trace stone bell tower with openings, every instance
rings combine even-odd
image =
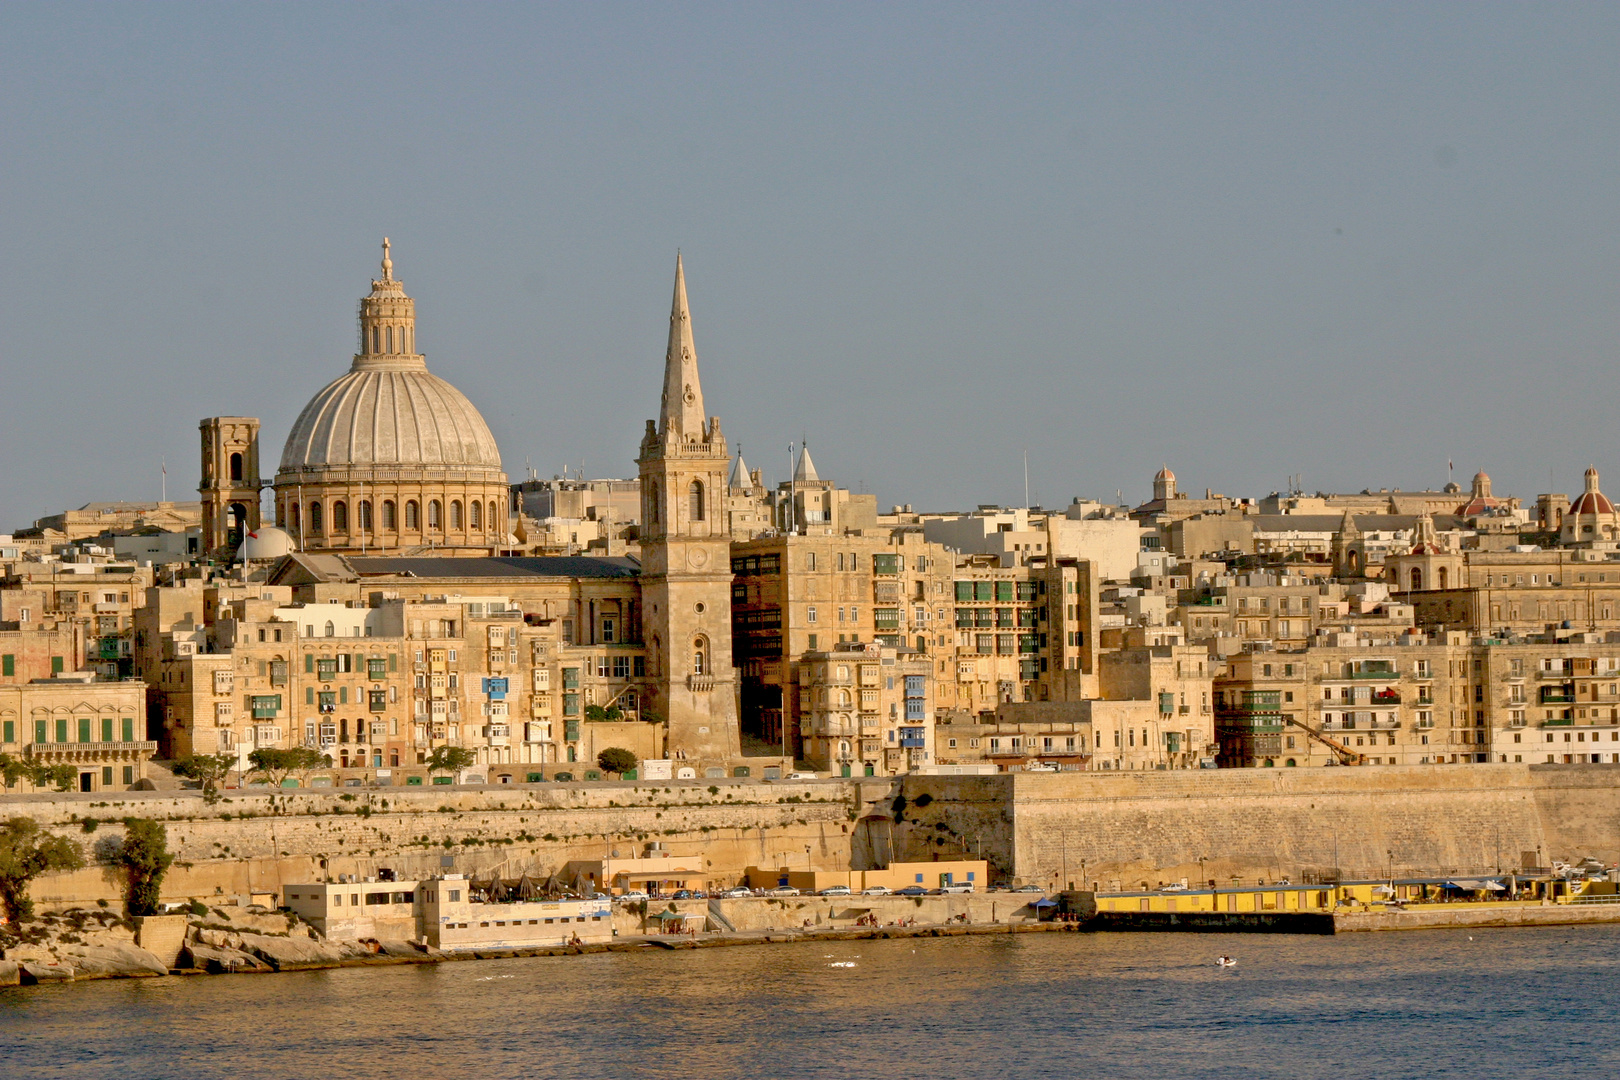
[[[717,760],[741,756],[736,673],[732,659],[730,600],[731,575],[726,480],[729,454],[718,417],[705,418],[681,259],[678,254],[660,415],[648,422],[637,461],[643,502],[641,534],[643,623],[653,667],[653,709],[667,717],[669,754],[676,758]]]
[[[261,526],[259,454],[259,419],[249,417],[226,416],[201,420],[201,481],[199,487],[202,505],[202,550],[208,554],[233,551],[248,532]]]

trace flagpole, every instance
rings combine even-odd
[[[166,493],[166,458],[161,458],[161,493],[160,502],[167,502]]]

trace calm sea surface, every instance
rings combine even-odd
[[[1298,937],[1159,935],[1026,935],[598,955],[271,975],[104,982],[0,993],[0,1078],[159,1078],[558,1078],[931,1077],[950,1078],[1095,1077],[1464,1078],[1620,1076],[1620,928],[1551,929]],[[1235,972],[1212,966],[1222,952],[1240,958]]]

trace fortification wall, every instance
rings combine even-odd
[[[100,841],[121,836],[124,816],[149,817],[165,822],[176,863],[164,880],[165,899],[205,898],[275,891],[287,883],[353,874],[363,879],[388,866],[404,878],[442,874],[446,856],[455,872],[548,875],[572,859],[641,855],[648,842],[660,842],[673,856],[702,852],[711,871],[730,883],[750,864],[833,870],[848,868],[855,817],[849,785],[840,783],[734,783],[709,781],[506,787],[232,792],[211,807],[194,793],[135,793],[115,798],[29,796],[0,803],[0,817],[23,813],[92,849]],[[59,905],[117,899],[121,893],[120,877],[106,866],[40,878],[31,891],[36,902]],[[98,822],[88,833],[86,818]]]
[[[1620,859],[1620,766],[1511,764],[1425,768],[1383,767],[1116,773],[1031,773],[803,782],[692,781],[460,788],[236,792],[210,807],[194,794],[27,796],[0,801],[0,815],[25,813],[91,847],[127,815],[164,819],[179,860],[165,881],[165,898],[233,896],[349,873],[365,879],[385,865],[410,878],[441,873],[445,855],[464,874],[548,875],[570,860],[637,854],[654,840],[676,855],[702,853],[716,882],[737,881],[748,865],[837,870],[969,855],[990,861],[993,878],[1053,886],[1097,882],[1103,890],[1176,880],[1267,881],[1339,869],[1347,876],[1484,872],[1517,866],[1525,850],[1552,857]],[[116,902],[122,883],[104,867],[38,880],[32,894],[43,903]],[[83,831],[86,817],[100,820],[95,833]]]
[[[1105,889],[1180,879],[1275,879],[1340,868],[1346,876],[1375,877],[1392,873],[1465,873],[1517,867],[1523,851],[1540,851],[1541,858],[1620,857],[1620,768],[1612,765],[1480,765],[1426,768],[1379,767],[1129,773],[1019,774],[994,779],[1010,782],[1013,829],[1010,865],[1016,878],[1039,883],[1098,882]],[[991,817],[989,803],[958,805],[958,813],[980,819]]]

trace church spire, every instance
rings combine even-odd
[[[682,260],[678,252],[672,305],[663,394],[658,429],[660,436],[672,433],[680,440],[702,439],[704,432],[704,408],[691,327]]]
[[[383,274],[382,280],[386,282],[392,281],[392,272],[393,264],[390,255],[390,241],[386,236],[382,243],[383,255],[381,263],[382,274]]]

